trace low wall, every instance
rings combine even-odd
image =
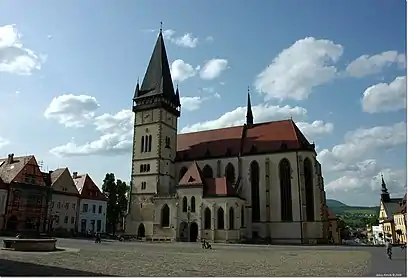
[[[57,239],[4,239],[3,242],[3,248],[10,249],[16,251],[44,251],[42,252],[55,251],[56,249],[56,245]]]

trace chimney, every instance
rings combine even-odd
[[[76,179],[78,176],[78,172],[73,172],[73,179]]]
[[[12,153],[8,155],[8,159],[7,162],[8,164],[12,164],[14,161],[14,153]]]

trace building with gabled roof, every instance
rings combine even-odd
[[[106,197],[104,195],[88,174],[78,174],[77,172],[73,172],[73,176],[72,177],[75,185],[79,193],[79,199],[78,218],[77,222],[78,232],[85,233],[105,233],[106,229],[106,223],[107,201]]]
[[[52,199],[49,208],[49,229],[53,231],[64,232],[73,232],[77,230],[77,215],[79,203],[79,193],[77,188],[75,185],[68,168],[59,168],[51,172]]]
[[[291,119],[261,123],[255,123],[249,91],[247,97],[247,112],[245,125],[181,134],[177,134],[178,120],[181,114],[180,93],[179,88],[174,89],[162,32],[160,31],[144,78],[141,84],[137,83],[133,99],[134,131],[131,190],[128,216],[126,222],[126,232],[148,238],[164,238],[195,241],[201,239],[216,241],[238,241],[246,239],[263,240],[279,243],[296,243],[327,242],[328,229],[325,194],[320,162],[316,159],[315,145],[310,143]]]
[[[7,204],[5,213],[6,217],[3,228],[9,231],[32,232],[44,232],[47,228],[47,217],[48,203],[51,190],[50,186],[51,182],[49,177],[49,173],[42,173],[37,161],[33,155],[23,156],[18,157],[10,153],[6,159],[0,159],[0,178],[8,188]]]

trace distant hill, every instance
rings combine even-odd
[[[332,199],[328,199],[326,200],[328,208],[331,210],[337,215],[342,215],[348,213],[360,213],[375,214],[379,211],[379,206],[370,207],[360,206],[350,206],[343,203],[337,200]]]

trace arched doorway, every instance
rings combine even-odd
[[[138,228],[138,230],[137,237],[140,238],[144,238],[145,236],[145,227],[143,223],[141,223]]]
[[[188,224],[185,222],[181,222],[180,225],[179,240],[182,241],[188,241]]]
[[[192,222],[190,225],[190,242],[196,242],[198,237],[198,224],[196,222]]]
[[[12,216],[8,219],[7,224],[7,230],[10,231],[16,231],[17,229],[18,220],[16,216]]]

